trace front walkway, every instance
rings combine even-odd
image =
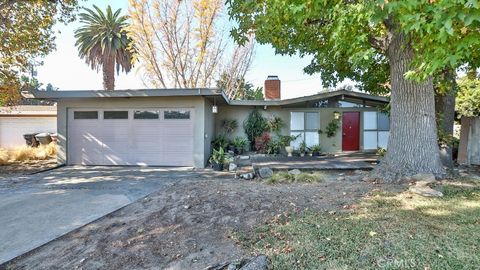
[[[375,167],[378,156],[374,153],[369,153],[356,152],[352,153],[343,153],[335,154],[335,156],[326,156],[312,157],[308,156],[302,157],[296,156],[292,157],[278,156],[256,156],[252,157],[252,165],[255,169],[263,167],[268,167],[274,170],[289,170],[293,169],[314,170],[370,170]]]
[[[131,203],[153,192],[167,187],[181,180],[190,181],[208,176],[201,172],[194,172],[189,168],[180,169],[124,167],[64,167],[58,169],[33,175],[15,176],[0,176],[0,265],[5,262],[48,242],[54,239]]]

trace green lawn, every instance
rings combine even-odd
[[[245,247],[253,252],[266,254],[271,258],[274,269],[447,269],[480,269],[480,181],[460,181],[444,185],[444,198],[426,198],[406,193],[384,193],[378,192],[366,198],[351,210],[340,213],[305,213],[299,216],[282,216],[259,228],[251,235],[239,235],[238,239]]]

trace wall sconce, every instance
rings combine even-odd
[[[335,120],[341,119],[340,118],[340,112],[336,111],[334,111],[333,114]]]
[[[214,96],[214,105],[212,107],[212,113],[216,114],[217,112],[218,114],[218,108],[216,104],[216,99]]]

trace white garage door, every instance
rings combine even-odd
[[[0,117],[0,148],[12,148],[20,146],[25,145],[25,141],[23,137],[24,134],[33,133],[39,133],[46,132],[55,133],[56,131],[57,117]]]
[[[143,109],[122,109],[108,110],[86,109],[70,109],[68,115],[68,152],[69,164],[98,165],[146,165],[169,166],[193,166],[193,108],[159,108]]]

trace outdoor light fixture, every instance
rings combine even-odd
[[[216,99],[214,96],[214,105],[212,107],[212,113],[216,114],[218,112],[218,108],[216,104]]]
[[[334,119],[338,120],[340,117],[340,112],[336,111],[333,112]]]

